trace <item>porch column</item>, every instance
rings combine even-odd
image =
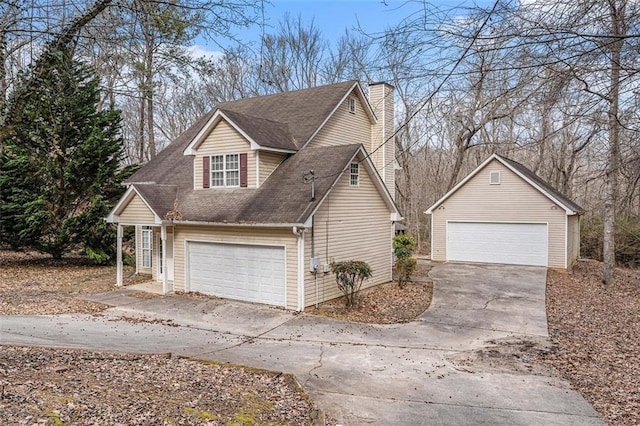
[[[163,294],[168,294],[168,274],[166,257],[167,243],[166,245],[167,236],[167,232],[166,225],[163,224],[161,227],[161,232],[162,260],[161,258],[162,266],[162,278]]]
[[[117,273],[116,286],[122,286],[123,282],[123,274],[122,251],[123,227],[121,224],[117,224],[117,260],[116,258]]]

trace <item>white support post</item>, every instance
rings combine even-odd
[[[123,273],[122,250],[123,227],[120,223],[117,226],[117,260],[116,258],[117,273],[116,286],[123,286]]]
[[[167,251],[167,232],[166,225],[163,224],[161,227],[161,235],[162,257],[161,261],[162,263],[162,278],[163,294],[168,294],[168,282],[167,257],[166,255]]]

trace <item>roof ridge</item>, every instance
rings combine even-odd
[[[236,114],[244,117],[253,119],[257,119],[270,122],[270,123],[274,123],[289,127],[289,124],[284,122],[270,119],[259,116],[244,113],[229,109],[217,107],[215,108],[226,114]]]
[[[303,92],[307,92],[317,90],[325,90],[332,87],[344,85],[346,86],[350,86],[358,82],[358,80],[352,79],[326,85],[322,85],[299,89],[282,91],[282,92],[268,94],[262,95],[257,95],[219,103],[217,106],[218,108],[223,105],[227,105],[249,100],[260,98],[262,99],[280,96],[290,94],[298,94]]]

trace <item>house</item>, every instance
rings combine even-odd
[[[331,262],[354,259],[369,262],[374,274],[365,285],[369,286],[391,281],[393,224],[401,218],[394,201],[394,143],[385,143],[393,133],[393,87],[384,83],[370,84],[368,98],[357,81],[350,81],[326,86],[223,103],[199,120],[127,181],[128,189],[106,220],[118,225],[117,285],[122,283],[121,237],[125,227],[135,227],[137,272],[151,274],[154,281],[161,282],[165,293],[172,291],[198,292],[233,299],[267,304],[297,310],[341,295],[329,266]]]
[[[522,164],[494,153],[425,212],[431,215],[431,258],[437,261],[455,261],[531,265],[570,269],[578,259],[580,248],[580,215],[584,212],[582,208],[552,187]]]

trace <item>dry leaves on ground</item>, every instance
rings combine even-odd
[[[159,355],[137,355],[69,350],[11,347],[0,347],[0,424],[23,425],[39,424],[110,425],[156,425],[187,424],[191,425],[264,424],[310,425],[314,412],[312,404],[290,375],[227,366]]]
[[[395,281],[370,288],[360,291],[358,306],[354,308],[346,308],[344,298],[335,299],[321,304],[318,309],[310,308],[306,311],[311,314],[320,315],[347,321],[378,324],[386,324],[408,322],[422,314],[429,306],[431,302],[433,287],[432,283],[408,283],[401,289]]]
[[[617,285],[610,287],[603,286],[601,276],[602,264],[594,261],[579,262],[571,273],[549,271],[547,286],[547,313],[551,337],[558,350],[542,359],[559,370],[611,424],[630,425],[640,424],[640,270],[617,269]]]
[[[103,310],[107,307],[101,304],[83,300],[82,295],[109,291],[115,288],[116,267],[93,266],[84,258],[66,258],[55,260],[48,256],[34,252],[22,252],[0,251],[0,315],[37,315],[75,313],[95,313]],[[133,269],[127,269],[125,276],[130,282],[140,277],[130,277]]]

